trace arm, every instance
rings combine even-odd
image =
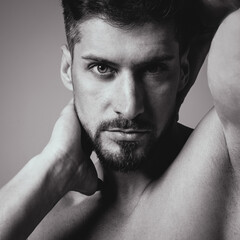
[[[232,165],[235,170],[239,170],[240,162],[239,164],[240,148],[240,10],[237,10],[225,19],[219,28],[214,38],[212,43],[208,61],[208,77],[210,89],[214,100],[214,104],[217,112],[222,124]]]
[[[60,117],[56,123],[50,141],[41,154],[35,157],[6,185],[0,191],[0,240],[21,239],[26,239],[43,218],[64,195],[67,191],[74,190],[89,195],[93,194],[97,189],[98,181],[97,174],[93,164],[82,151],[81,144],[81,128],[74,110],[72,101],[63,111]]]
[[[182,102],[195,81],[204,61],[207,55],[214,35],[217,29],[222,21],[227,15],[236,10],[240,7],[240,0],[202,0],[192,1],[190,0],[193,10],[193,15],[196,19],[196,22],[198,22],[197,26],[193,26],[198,29],[196,29],[195,33],[190,42],[188,58],[190,66],[190,73],[189,80],[187,85],[184,89],[179,97],[181,99],[178,101]]]

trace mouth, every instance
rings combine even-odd
[[[111,132],[115,132],[130,133],[143,133],[150,132],[150,130],[146,129],[127,129],[113,128],[114,129],[108,129],[107,131]]]
[[[113,140],[118,141],[132,141],[137,142],[142,140],[152,131],[145,129],[123,129],[113,128],[115,129],[110,129],[105,131],[108,136]]]

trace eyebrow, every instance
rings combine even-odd
[[[101,63],[108,65],[117,66],[120,64],[115,63],[104,58],[100,57],[90,54],[91,55],[82,56],[81,58],[85,60],[98,62]]]
[[[146,58],[144,61],[133,64],[134,67],[144,66],[151,64],[164,62],[168,62],[172,61],[175,57],[174,55],[164,54],[160,56],[155,56]],[[95,56],[97,55],[90,54],[88,55],[80,57],[85,60],[98,62],[101,63],[108,65],[116,67],[120,65],[114,62],[101,57]]]

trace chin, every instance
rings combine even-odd
[[[118,145],[118,150],[113,151],[113,149],[108,149],[104,147],[100,141],[96,141],[95,143],[94,141],[94,149],[104,169],[121,172],[127,173],[127,172],[139,170],[138,169],[147,161],[147,157],[149,154],[152,144],[149,144],[143,147],[139,142],[133,142],[123,141],[115,143]]]

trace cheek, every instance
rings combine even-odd
[[[146,81],[143,88],[147,89],[147,98],[151,100],[151,104],[155,106],[157,105],[163,107],[161,106],[170,107],[173,103],[175,104],[176,97],[178,89],[179,79],[180,75],[180,71],[179,67],[176,63],[175,65],[171,66],[171,70],[165,74],[161,75],[156,81]]]
[[[75,71],[77,72],[73,72],[73,76],[74,96],[76,105],[78,108],[78,110],[84,113],[88,111],[88,109],[92,107],[97,99],[99,94],[98,87],[97,85],[92,83],[91,78],[90,80],[88,75],[80,71]]]
[[[152,90],[148,91],[147,90],[148,96],[146,97],[150,100],[149,103],[150,106],[154,106],[155,110],[157,107],[160,111],[163,108],[167,109],[171,107],[171,106],[175,104],[177,92],[177,85],[174,83],[170,83],[166,82],[158,86],[153,87],[155,88],[149,88]]]
[[[156,88],[150,92],[148,97],[149,101],[149,108],[151,112],[152,118],[153,118],[158,130],[158,135],[162,131],[167,123],[171,117],[175,108],[176,100],[177,88],[175,85],[169,84],[164,84],[160,87]]]
[[[76,76],[74,76],[74,96],[75,104],[81,123],[93,133],[98,124],[102,121],[101,117],[102,117],[107,105],[107,96],[106,91],[103,86],[99,86],[99,84],[93,81],[83,74],[78,74],[76,78]]]

